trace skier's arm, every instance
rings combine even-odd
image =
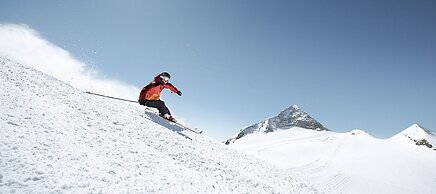
[[[180,91],[170,83],[166,83],[164,86],[169,89],[173,92],[179,95],[181,95],[181,91]]]

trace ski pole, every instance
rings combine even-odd
[[[119,100],[128,102],[137,103],[139,102],[131,100],[120,98],[115,97],[99,94],[95,93],[87,91],[88,92],[84,92],[88,94],[89,94],[103,97],[108,98]]]

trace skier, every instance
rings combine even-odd
[[[170,121],[175,121],[166,105],[165,105],[164,101],[160,100],[160,95],[162,90],[166,88],[170,89],[173,92],[181,96],[182,92],[180,91],[170,83],[169,82],[170,78],[170,74],[166,72],[162,72],[154,78],[154,80],[144,87],[140,93],[139,100],[138,99],[139,104],[150,107],[157,108],[159,111],[159,115],[164,118]]]

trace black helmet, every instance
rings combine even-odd
[[[171,76],[170,75],[168,72],[163,72],[159,75],[161,79],[164,83],[168,83],[169,80]]]

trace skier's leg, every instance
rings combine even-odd
[[[143,99],[139,99],[138,101],[140,105],[146,106],[147,101]]]
[[[166,106],[164,101],[158,100],[159,104],[159,108],[158,108],[161,115],[163,115],[167,114],[171,115],[170,111],[167,106]]]
[[[159,114],[163,116],[163,115],[167,114],[171,115],[170,111],[169,110],[166,106],[164,102],[160,100],[154,100],[150,101],[147,101],[146,105],[149,107],[157,108],[159,110]]]

